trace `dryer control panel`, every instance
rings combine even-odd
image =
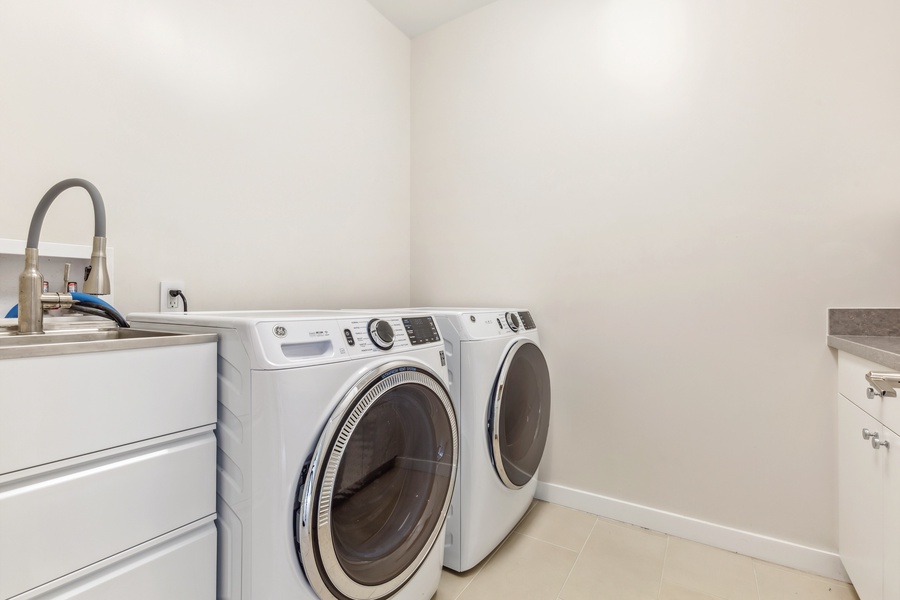
[[[529,311],[521,310],[487,310],[478,312],[467,312],[460,315],[461,323],[471,339],[482,339],[508,335],[519,334],[536,329],[536,325]]]

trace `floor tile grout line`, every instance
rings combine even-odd
[[[592,525],[591,530],[582,545],[580,550],[577,551],[579,557],[586,547],[587,544],[596,527],[599,522],[599,517],[595,517]]]
[[[659,582],[656,595],[656,599],[658,600],[661,594],[662,588],[663,583],[665,578],[665,572],[666,564],[668,559],[668,555],[670,544],[671,536],[666,533],[666,546],[665,551],[663,557],[663,562],[660,574]]]
[[[458,600],[475,579],[480,575],[483,568],[483,566],[459,591],[456,596],[454,596],[453,600]]]
[[[454,598],[453,600],[458,600],[463,594],[469,586],[473,583],[476,578],[482,574],[484,570],[498,552],[503,545],[505,545],[515,532],[515,528],[496,546],[480,564],[481,565],[476,574],[468,581]]]
[[[492,558],[493,554],[491,554],[485,563],[478,571],[460,590],[453,600],[458,600],[464,593],[467,589],[482,572],[487,563]]]
[[[758,572],[755,560],[751,558],[751,564],[753,572],[754,579],[754,583],[756,588],[756,594],[757,600],[761,600],[761,593],[759,583],[759,579]]]
[[[519,532],[513,532],[529,539],[544,543],[563,550],[576,553],[576,555],[580,555],[581,551],[584,547],[583,543],[581,550],[574,550],[571,548],[566,547],[535,536]]]
[[[471,580],[467,582],[454,598],[453,600],[458,600],[469,586],[474,579],[480,574],[480,570],[475,576],[473,576]]]
[[[577,558],[581,551],[579,550],[574,550],[546,540],[530,535],[522,533],[517,531],[512,531],[509,537],[511,538],[513,534],[519,535],[530,540],[531,540],[554,547],[567,552],[575,553]]]
[[[582,556],[584,550],[588,542],[596,529],[597,525],[599,522],[599,518],[595,518],[594,523],[589,534],[582,545],[582,549],[577,552],[575,560],[572,565],[557,595],[557,600],[562,600],[562,593],[568,583],[574,570]]]

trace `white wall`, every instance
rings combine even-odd
[[[827,306],[896,306],[900,295],[896,238],[900,228],[900,10],[894,0],[717,2],[712,0],[503,0],[413,40],[412,97],[412,304],[523,305],[533,309],[551,369],[554,407],[551,436],[540,478],[555,490],[566,487],[740,530],[830,552],[836,550],[835,359],[824,343]]]
[[[121,311],[157,310],[160,278],[184,279],[192,309],[322,307],[370,304],[406,304],[409,299],[409,40],[364,0],[223,2],[163,0],[123,2],[111,0],[2,0],[0,10],[0,238],[25,239],[34,207],[48,187],[67,177],[83,177],[97,185],[107,204],[109,245],[115,248],[115,301]],[[89,245],[93,224],[87,193],[73,189],[60,196],[47,217],[41,240]]]

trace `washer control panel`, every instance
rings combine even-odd
[[[431,344],[443,346],[437,326],[430,315],[383,315],[362,317],[352,316],[346,319],[328,320],[266,320],[256,324],[257,338],[267,362],[276,367],[300,364],[312,364],[355,357],[408,351],[415,347]]]
[[[390,316],[381,318],[354,318],[340,322],[348,353],[352,356],[388,352],[394,350],[408,349],[410,345],[409,341],[403,330],[399,317]]]
[[[436,324],[431,316],[416,316],[414,317],[402,317],[401,320],[411,344],[418,345],[436,342],[441,340]]]

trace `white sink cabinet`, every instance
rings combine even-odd
[[[838,415],[839,545],[840,556],[861,600],[895,600],[900,598],[900,435],[900,399],[866,392],[870,386],[864,376],[869,372],[895,372],[895,370],[841,351],[838,358],[839,378]]]
[[[215,493],[216,463],[216,340],[214,334],[160,339],[157,346],[43,356],[0,358],[0,600],[30,600],[60,598],[79,600],[214,600],[216,564]]]

